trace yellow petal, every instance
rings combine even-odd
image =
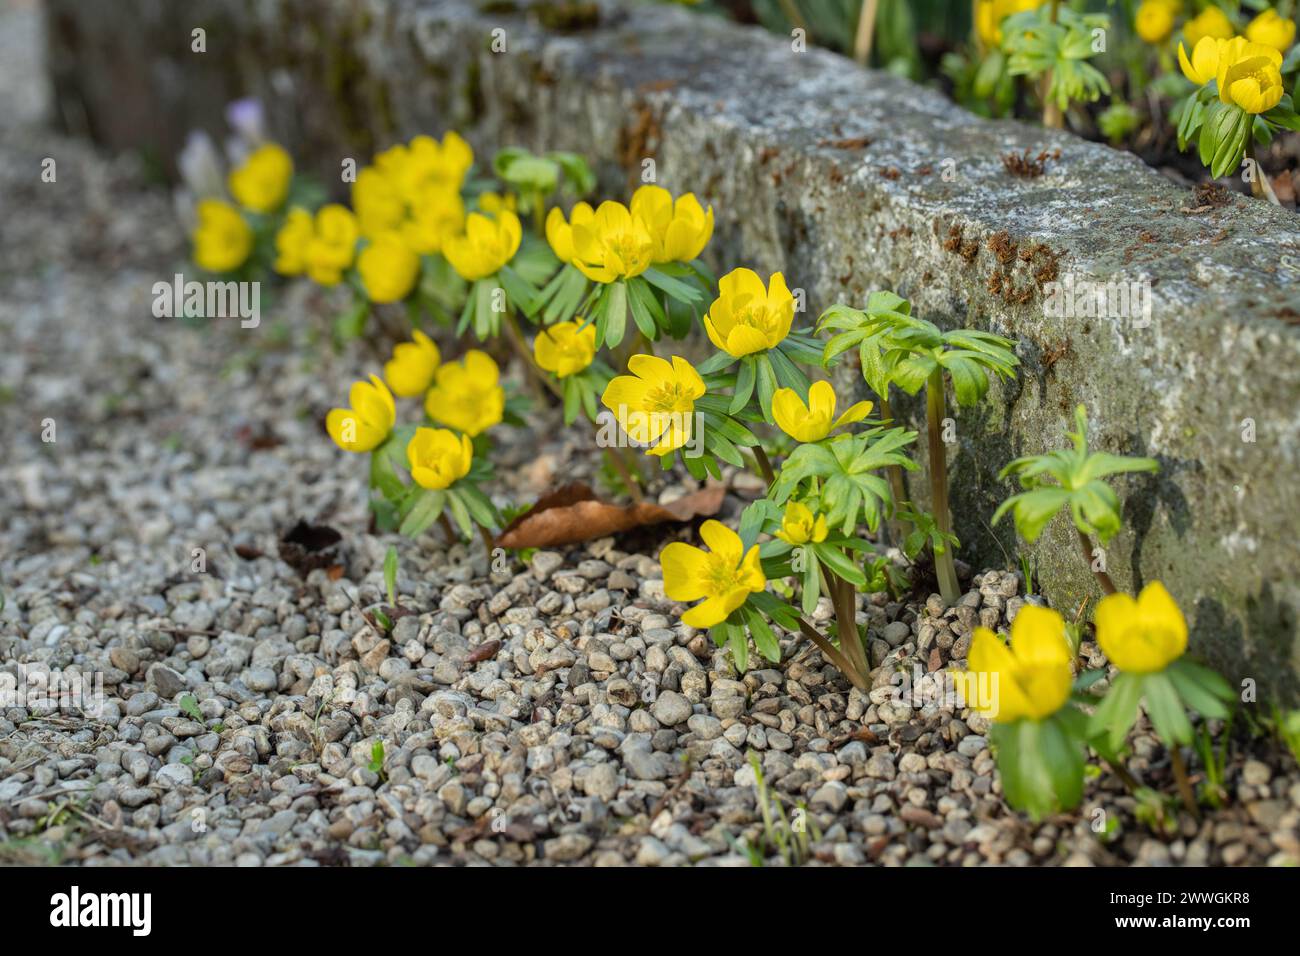
[[[672,542],[661,551],[660,562],[663,569],[665,594],[673,601],[692,601],[705,596],[704,580],[709,566],[709,559],[703,550],[682,542]]]

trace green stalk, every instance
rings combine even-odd
[[[1054,72],[1050,69],[1043,75],[1041,90],[1044,103],[1043,110],[1043,124],[1049,128],[1064,128],[1064,116],[1062,111],[1050,94]],[[1050,18],[1053,24],[1058,23],[1060,0],[1052,0]]]
[[[908,504],[908,499],[902,467],[898,465],[891,465],[885,470],[893,499],[895,513]],[[895,516],[888,523],[895,543],[901,550],[903,542],[912,529],[911,523]],[[880,404],[882,420],[896,424],[894,414],[887,398],[881,397]]]
[[[765,451],[760,444],[752,447],[751,449],[760,475],[767,484],[769,489],[774,484],[776,477],[773,467]]]
[[[929,470],[931,485],[931,503],[937,529],[945,535],[952,535],[952,525],[948,499],[948,488],[946,462],[946,451],[942,437],[942,423],[945,416],[945,402],[943,368],[937,365],[930,375],[926,387],[929,460]],[[935,568],[942,597],[946,606],[955,605],[961,596],[957,579],[951,544],[947,543],[943,553],[934,553]]]
[[[873,47],[879,0],[863,0],[858,21],[854,45],[854,59],[863,66],[868,65]]]

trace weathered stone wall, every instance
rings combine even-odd
[[[1012,490],[995,475],[1010,458],[1060,446],[1075,403],[1087,403],[1100,448],[1159,458],[1161,474],[1120,480],[1127,526],[1108,551],[1111,570],[1121,587],[1164,579],[1194,620],[1194,646],[1216,663],[1292,696],[1297,692],[1300,504],[1300,218],[1239,196],[1222,206],[1202,202],[1128,154],[1027,125],[976,119],[936,93],[819,51],[794,52],[787,39],[655,5],[605,9],[598,24],[543,28],[542,17],[483,11],[465,0],[203,0],[192,2],[49,0],[51,64],[60,116],[114,148],[147,150],[165,163],[196,124],[219,131],[223,103],[243,95],[260,95],[296,156],[336,183],[343,156],[364,161],[373,150],[420,131],[462,130],[484,155],[503,144],[578,150],[597,162],[606,188],[621,195],[645,158],[655,159],[659,182],[677,191],[693,190],[714,204],[719,226],[710,252],[716,263],[785,271],[791,285],[806,288],[812,316],[834,301],[861,302],[872,288],[893,288],[942,325],[971,324],[1018,338],[1023,374],[976,409],[956,412],[958,443],[951,456],[957,528],[970,561],[1003,564],[1020,549],[1009,526],[988,529],[992,508]],[[1151,282],[1154,300],[1150,326],[1119,318],[1049,318],[1042,287],[1069,275],[1076,282]],[[1043,585],[1058,605],[1070,608],[1095,591],[1062,518],[1035,548]],[[1003,155],[1050,153],[1043,176],[1023,179],[1006,172]],[[191,30],[206,30],[207,53],[191,53]],[[1246,418],[1255,422],[1256,442],[1242,441]],[[496,29],[504,30],[505,53],[491,50]]]

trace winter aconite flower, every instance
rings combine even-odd
[[[432,384],[441,361],[440,351],[435,343],[422,331],[414,330],[412,341],[395,345],[392,358],[384,365],[384,377],[394,393],[402,397],[414,397],[427,391]]]
[[[559,207],[551,207],[546,220],[546,238],[557,258],[563,263],[571,263],[574,257],[573,228],[578,225],[588,229],[594,221],[595,213],[591,206],[585,202],[579,202],[574,205],[567,222]]]
[[[749,595],[764,590],[766,581],[760,562],[758,545],[754,545],[745,553],[740,536],[717,520],[708,520],[700,528],[701,537],[711,552],[680,542],[669,543],[659,555],[664,577],[664,592],[671,600],[689,602],[704,598],[702,602],[682,615],[682,622],[688,626],[704,629],[720,623],[745,602]]]
[[[642,219],[633,216],[625,206],[617,202],[607,201],[601,203],[589,220],[578,221],[576,206],[570,225],[572,252],[569,261],[589,279],[599,283],[608,283],[641,275],[652,263],[655,251],[655,242],[649,228]]]
[[[257,213],[269,213],[279,208],[287,197],[293,172],[293,163],[288,153],[281,147],[273,143],[267,143],[254,150],[244,163],[230,173],[228,183],[231,194],[244,207]]]
[[[602,396],[602,403],[613,412],[624,432],[638,444],[650,445],[646,453],[663,456],[685,446],[692,436],[695,400],[705,394],[706,386],[699,374],[689,362],[676,355],[669,361],[652,355],[638,354],[629,359],[628,368],[632,375],[617,376],[610,381]]]
[[[1056,611],[1028,604],[1017,613],[1012,625],[1009,647],[991,629],[976,627],[969,654],[964,696],[968,706],[1001,723],[1008,723],[1025,718],[1040,720],[1055,714],[1069,700],[1072,682],[1071,662],[1072,654],[1065,632],[1064,620]],[[988,675],[987,681],[979,679],[980,675]]]
[[[1194,48],[1205,37],[1226,40],[1232,38],[1235,32],[1232,22],[1219,7],[1211,3],[1199,14],[1185,23],[1183,29],[1183,35],[1188,45]]]
[[[428,189],[424,195],[407,209],[407,218],[402,221],[399,228],[402,239],[410,249],[420,255],[430,255],[440,252],[449,239],[464,231],[466,219],[464,204],[459,193],[436,189]]]
[[[839,418],[835,419],[836,396],[831,385],[824,380],[811,384],[807,406],[792,388],[779,388],[773,395],[771,407],[776,424],[787,434],[798,442],[809,443],[819,441],[824,438],[833,430],[847,424],[860,421],[869,414],[873,406],[872,402],[864,401],[854,404]]]
[[[1001,22],[1013,14],[1035,9],[1042,5],[1047,0],[975,0],[973,15],[977,34],[984,45],[988,47],[1000,46],[1002,39]]]
[[[418,427],[408,444],[406,451],[412,479],[423,488],[435,490],[446,489],[469,471],[473,455],[472,445],[468,435],[457,436],[452,430]]]
[[[1250,41],[1242,37],[1236,37],[1220,46],[1217,76],[1220,98],[1224,103],[1237,105],[1248,113],[1255,114],[1266,112],[1278,104],[1283,96],[1283,90],[1281,70],[1282,54],[1272,47]]]
[[[395,183],[375,167],[366,167],[359,171],[352,187],[352,206],[358,218],[363,236],[373,239],[385,233],[399,230],[406,214],[405,203]]]
[[[1154,581],[1144,587],[1136,600],[1127,594],[1117,593],[1106,596],[1098,605],[1094,617],[1098,644],[1111,662],[1122,671],[1136,673],[1150,673],[1160,671],[1179,658],[1186,650],[1188,634],[1184,616],[1172,597],[1160,582]]]
[[[737,268],[719,280],[719,296],[713,303],[704,319],[707,334],[715,346],[736,358],[772,348],[784,340],[790,331],[795,310],[795,302],[781,273],[772,274],[768,288],[756,273],[746,268]]]
[[[393,233],[386,233],[376,238],[360,253],[357,263],[357,269],[368,297],[373,303],[384,303],[396,302],[405,298],[412,290],[418,277],[420,265],[418,256]]]
[[[340,448],[352,452],[369,452],[383,442],[393,427],[396,417],[395,403],[392,394],[379,378],[372,375],[369,382],[357,382],[352,385],[349,394],[350,409],[333,408],[327,415],[326,427],[330,436]]]
[[[494,216],[471,212],[466,220],[465,233],[448,239],[443,246],[443,254],[458,274],[467,281],[476,281],[495,274],[514,257],[519,248],[522,237],[521,224],[516,214],[503,208]]]
[[[630,205],[631,216],[642,220],[649,229],[654,242],[653,263],[664,263],[678,261],[687,262],[698,257],[712,236],[714,221],[712,206],[704,210],[693,193],[687,193],[674,200],[668,190],[655,185],[643,185],[633,194]]]
[[[570,321],[553,325],[541,330],[534,340],[534,355],[538,366],[562,379],[582,371],[591,365],[596,353],[596,330],[594,324],[583,325],[578,322]]]
[[[1170,36],[1173,30],[1178,9],[1177,0],[1143,0],[1135,15],[1135,29],[1142,40],[1153,45],[1161,43]]]
[[[199,202],[196,209],[198,224],[192,236],[195,263],[201,268],[211,272],[224,273],[236,269],[248,259],[253,247],[253,234],[251,228],[237,209],[225,201],[214,199],[204,199]]]
[[[1268,46],[1284,54],[1294,42],[1297,30],[1294,20],[1280,16],[1274,9],[1268,8],[1258,15],[1246,26],[1245,35],[1251,42]]]
[[[426,413],[435,421],[473,437],[501,422],[504,413],[505,399],[504,391],[499,383],[499,368],[491,357],[479,350],[469,350],[460,362],[444,364],[437,370],[434,387],[428,392],[425,402]]]
[[[454,131],[450,131],[439,141],[427,135],[417,135],[405,146],[395,146],[376,157],[376,166],[393,176],[399,188],[408,201],[422,194],[424,190],[431,188],[446,192],[459,192],[473,161],[473,152],[467,142]]]
[[[299,206],[290,210],[276,238],[277,257],[273,268],[282,275],[299,275],[305,273],[314,281],[325,286],[337,285],[341,280],[343,271],[352,264],[359,233],[356,219],[350,210],[340,204],[328,204],[320,209],[314,217]]]
[[[828,534],[827,522],[824,515],[818,514],[815,519],[811,510],[805,505],[796,501],[792,501],[787,504],[782,521],[781,529],[775,533],[777,538],[796,547],[810,542],[819,543],[825,540]]]

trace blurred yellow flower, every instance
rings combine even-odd
[[[641,275],[652,263],[655,247],[653,236],[643,220],[633,217],[626,207],[615,201],[602,202],[590,219],[578,220],[578,206],[574,211],[574,217],[569,223],[572,248],[569,261],[589,279],[598,283],[608,283]]]
[[[827,436],[834,429],[864,419],[872,410],[873,402],[863,401],[854,404],[836,420],[834,416],[837,400],[832,386],[827,381],[817,381],[810,386],[808,404],[804,404],[792,388],[779,388],[773,395],[771,408],[775,422],[785,433],[799,442],[808,443],[819,441]]]
[[[602,396],[602,403],[613,412],[623,430],[635,443],[651,445],[646,453],[662,456],[681,448],[690,441],[694,424],[694,402],[707,391],[703,380],[691,364],[679,356],[673,356],[671,363],[656,356],[637,353],[627,363],[631,375],[617,376],[610,381]]]
[[[1183,28],[1183,36],[1189,46],[1195,48],[1204,37],[1226,40],[1232,38],[1235,32],[1232,22],[1221,9],[1210,3],[1200,14],[1184,23]]]
[[[436,372],[435,383],[426,396],[425,409],[430,418],[439,423],[455,429],[473,438],[502,421],[505,403],[504,391],[499,384],[499,368],[491,357],[479,350],[469,350],[461,361],[442,365]]]
[[[499,194],[493,191],[485,191],[478,196],[477,203],[479,210],[488,215],[494,215],[504,209],[517,214],[518,208],[517,197],[512,193]]]
[[[546,237],[554,253],[561,262],[570,263],[574,258],[573,235],[573,226],[591,227],[595,214],[591,206],[585,202],[577,202],[573,208],[568,222],[559,207],[552,207],[547,216],[546,223]]]
[[[228,186],[236,201],[249,210],[260,213],[272,212],[280,207],[287,197],[293,172],[293,163],[288,153],[281,147],[273,143],[266,143],[251,153],[242,165],[233,170],[228,176]]]
[[[196,212],[198,223],[192,235],[195,263],[202,269],[217,273],[229,272],[237,268],[247,260],[253,248],[253,232],[239,210],[225,201],[214,199],[202,199],[197,205]]]
[[[383,234],[399,230],[406,214],[404,201],[395,184],[376,167],[366,167],[361,170],[352,186],[352,206],[358,219],[362,235],[371,240]]]
[[[412,341],[400,343],[394,347],[392,358],[384,365],[384,377],[394,393],[401,397],[414,397],[427,391],[433,383],[441,358],[438,346],[422,331],[414,330]]]
[[[412,478],[416,484],[427,489],[438,490],[446,489],[469,472],[473,455],[472,445],[468,435],[457,436],[452,430],[418,427],[408,444],[406,451]]]
[[[326,425],[328,433],[339,447],[350,452],[370,452],[385,440],[393,426],[396,418],[395,402],[392,395],[380,379],[372,375],[369,382],[358,381],[352,385],[349,394],[350,409],[334,408],[327,414]]]
[[[412,251],[420,255],[432,255],[441,251],[448,240],[464,231],[466,218],[464,203],[459,193],[431,187],[426,189],[420,199],[409,207],[407,216],[400,224],[400,233],[403,240]]]
[[[1297,30],[1295,20],[1281,17],[1274,9],[1270,8],[1265,10],[1253,19],[1246,27],[1245,36],[1252,42],[1268,46],[1282,53],[1286,52],[1294,42]]]
[[[790,330],[795,310],[795,301],[781,273],[772,274],[768,288],[756,273],[747,268],[737,268],[719,280],[720,295],[713,303],[704,319],[707,334],[715,346],[737,358],[774,347],[786,338]]]
[[[1236,37],[1220,46],[1217,76],[1220,98],[1222,102],[1239,106],[1248,113],[1255,114],[1266,112],[1280,102],[1283,92],[1281,71],[1282,54],[1272,47],[1250,41],[1243,37]]]
[[[1001,23],[1008,16],[1040,7],[1047,0],[974,0],[973,18],[978,37],[986,47],[1000,46],[1002,39]]]
[[[404,147],[399,145],[391,148],[376,158],[376,165],[394,175],[401,191],[408,202],[422,194],[425,189],[432,187],[443,192],[460,192],[466,176],[473,163],[473,152],[467,142],[454,131],[447,132],[441,142],[427,135],[417,135]]]
[[[1072,654],[1061,615],[1054,610],[1026,604],[1017,614],[1012,624],[1009,647],[991,629],[976,627],[968,658],[968,673],[958,676],[966,706],[1000,723],[1010,723],[1024,718],[1040,720],[1055,714],[1069,699],[1072,683],[1071,660]]]
[[[760,563],[758,544],[745,551],[740,536],[717,520],[708,520],[701,526],[699,534],[712,553],[683,542],[672,542],[662,550],[660,557],[664,578],[664,592],[671,600],[687,602],[705,599],[682,615],[682,622],[691,627],[706,629],[720,623],[745,602],[749,594],[763,591],[767,582]]]
[[[699,256],[711,237],[714,225],[712,206],[704,210],[693,193],[687,193],[674,200],[668,190],[655,185],[643,185],[633,194],[630,205],[630,212],[633,217],[642,219],[650,231],[654,244],[653,263],[687,262]]]
[[[503,208],[494,217],[475,212],[468,215],[464,234],[448,238],[443,245],[443,254],[458,274],[467,281],[476,281],[495,274],[514,257],[519,248],[522,237],[521,224],[516,214]]]
[[[1094,616],[1098,644],[1111,662],[1122,671],[1136,673],[1150,673],[1160,671],[1179,658],[1186,650],[1188,634],[1184,616],[1170,594],[1160,582],[1154,581],[1144,587],[1136,600],[1126,593],[1107,595],[1097,606]]]
[[[1141,39],[1152,45],[1159,44],[1168,38],[1173,31],[1179,7],[1177,0],[1143,0],[1135,15],[1135,29]]]
[[[541,329],[534,340],[534,355],[538,366],[562,379],[582,371],[591,365],[596,353],[596,331],[593,322],[583,326],[581,322],[570,321],[560,323]]]
[[[418,256],[394,233],[386,233],[377,237],[361,251],[357,261],[357,269],[368,297],[373,303],[387,303],[401,301],[414,289],[421,265]]]
[[[796,501],[791,501],[787,505],[783,515],[781,530],[776,532],[776,538],[797,547],[809,542],[819,543],[825,540],[828,534],[827,522],[824,515],[818,514],[815,519],[811,510],[805,505]]]
[[[351,211],[339,204],[328,204],[320,209],[314,218],[307,210],[297,206],[290,210],[275,240],[277,255],[274,265],[275,271],[283,275],[299,275],[305,273],[314,281],[327,287],[341,282],[343,271],[352,264],[359,233],[356,220]]]

